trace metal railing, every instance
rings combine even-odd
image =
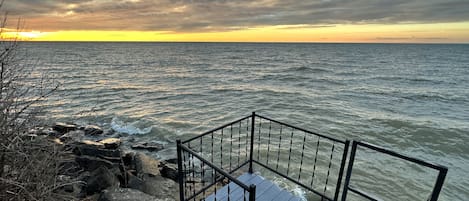
[[[427,201],[437,201],[445,179],[448,169],[443,166],[429,163],[419,159],[403,155],[387,149],[378,146],[363,142],[357,141],[353,141],[347,172],[344,184],[344,189],[342,195],[342,201],[346,201],[348,192],[352,192],[367,200],[376,201],[380,200],[380,199],[364,191],[357,188],[351,186],[350,183],[354,163],[357,151],[357,148],[361,147],[391,156],[406,161],[428,168],[433,169],[438,171],[438,175],[435,184],[429,197]]]
[[[250,136],[255,136],[253,153],[255,154],[251,161],[269,170],[320,197],[320,200],[337,200],[338,198],[346,160],[348,151],[349,141],[336,139],[268,118],[254,113],[253,115],[256,121],[255,134]]]
[[[248,186],[237,179],[235,175],[240,175],[245,172],[254,173],[254,167],[265,169],[303,188],[321,200],[338,201],[340,192],[350,141],[337,139],[310,131],[253,113],[247,116],[186,140],[177,143],[180,196],[180,201],[197,200],[235,200],[230,198],[235,194],[239,200],[242,195],[244,200],[255,201],[255,185]],[[350,181],[357,148],[359,146],[383,153],[430,168],[438,170],[439,174],[429,201],[436,201],[441,190],[447,171],[445,167],[431,164],[421,160],[409,157],[363,142],[353,141],[350,157],[341,200],[345,201],[349,191],[369,200],[379,200],[362,191],[350,186]],[[229,183],[228,188],[224,190],[222,197],[216,195],[221,188]],[[231,185],[237,185],[235,191]],[[210,194],[214,199],[207,199]]]
[[[254,173],[253,166],[257,165],[272,172],[309,191],[318,196],[323,200],[334,200],[338,199],[349,142],[336,139],[316,133],[252,113],[253,114],[229,123],[182,142],[178,147],[183,152],[188,152],[203,163],[198,165],[209,166],[217,171],[221,178],[213,180],[206,185],[205,180],[200,181],[201,185],[196,186],[193,181],[189,181],[186,177],[196,177],[199,170],[198,176],[203,178],[206,171],[202,166],[197,170],[184,168],[184,164],[191,165],[195,164],[182,155],[182,169],[190,171],[183,176],[179,182],[187,186],[180,186],[187,191],[192,191],[192,193],[185,192],[183,200],[190,200],[199,194],[206,195],[209,187],[216,186],[216,182],[227,178],[236,183],[236,179],[227,177],[224,173],[232,174],[244,168],[250,173]],[[310,141],[314,141],[314,146],[309,146]],[[246,192],[251,192],[245,187]]]
[[[213,199],[207,199],[210,200],[217,200],[217,198],[224,200],[233,200],[233,195],[238,197],[243,196],[243,201],[254,201],[255,197],[256,187],[253,185],[248,186],[243,183],[209,161],[202,157],[190,148],[182,144],[179,139],[177,142],[178,168],[179,174],[179,186],[180,192],[179,196],[181,201],[196,200],[206,200],[207,192],[213,192]],[[227,196],[227,198],[223,197],[219,198],[217,189],[217,185],[219,182],[226,183],[230,183],[230,184],[222,196]],[[233,186],[238,186],[242,188],[236,188]]]

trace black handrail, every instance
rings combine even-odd
[[[182,141],[183,144],[185,144],[189,142],[199,138],[207,135],[224,128],[237,123],[246,119],[250,118],[252,116],[250,115],[239,119],[223,125],[210,130],[205,132],[201,134],[186,140]]]
[[[263,116],[256,114],[255,115],[255,116],[271,121],[276,123],[279,124],[290,127],[291,128],[311,134],[327,139],[333,141],[338,142],[344,144],[347,142],[345,140],[341,140],[337,139],[327,136],[314,132],[295,126],[285,123],[279,121]]]
[[[263,120],[268,121],[269,125],[266,138],[268,138],[268,149],[265,163],[258,159],[253,161],[259,165],[296,184],[326,200],[338,200],[339,198],[340,188],[348,152],[349,142],[348,140],[340,140],[301,128],[253,113],[252,116],[261,124]],[[311,140],[313,135],[317,141],[314,156],[313,168],[312,172],[311,179],[308,185],[300,181],[300,177],[303,169],[305,145],[307,143],[307,139]],[[325,147],[320,143],[321,139],[324,142],[333,144],[329,147],[330,153],[328,156],[328,164],[323,168],[327,169],[326,181],[322,185],[321,192],[313,188],[319,184],[313,184],[316,174],[316,166],[319,166],[318,161],[318,155],[322,155],[327,154],[323,151],[320,151],[319,147]],[[301,136],[302,140],[302,146],[297,148],[301,149],[301,160],[296,162],[300,163],[300,168],[298,172],[298,179],[295,179],[289,176],[292,151],[293,141],[293,137],[296,136],[294,132],[299,132],[297,131],[303,132],[305,136]],[[335,160],[340,160],[338,171],[337,180],[335,186],[335,190],[331,196],[326,195],[330,175],[329,175],[333,161],[334,151],[335,146],[340,146],[344,149],[340,158]],[[280,154],[282,154],[281,148],[282,140],[282,130],[288,131],[288,135],[284,141],[286,145],[289,144],[288,153],[288,160],[287,169],[285,173],[280,172],[278,167]],[[273,137],[272,128],[272,123],[280,125],[278,136],[278,144],[276,156],[277,162],[275,167],[270,167],[271,163],[269,163],[270,144],[275,142],[275,138],[271,139]],[[259,141],[262,134],[260,125],[258,136]],[[260,140],[257,145],[258,149],[260,149]]]
[[[230,144],[225,146],[229,146],[229,169],[228,173],[232,173],[245,165],[249,166],[248,172],[253,174],[253,162],[264,168],[273,172],[304,188],[326,200],[337,200],[343,175],[343,171],[348,151],[349,141],[345,141],[326,136],[259,115],[254,112],[250,115],[223,125],[181,142],[182,147],[192,151],[191,154],[196,152],[191,150],[191,142],[199,140],[199,151],[202,152],[202,147],[204,147],[203,140],[207,140],[205,144],[209,143],[205,150],[211,157],[210,161],[205,159],[203,161],[212,164],[217,164],[217,169],[225,171],[223,165],[223,138],[227,137]],[[290,169],[293,142],[294,132],[304,132],[304,137],[302,134],[303,144],[302,155],[301,159],[298,163],[307,165],[306,161],[304,145],[307,143],[306,139],[311,139],[311,136],[316,136],[318,142],[316,149],[316,158],[314,161],[314,166],[319,166],[316,162],[318,154],[326,154],[324,153],[318,153],[320,146],[331,145],[331,150],[328,156],[327,173],[326,180],[321,190],[317,190],[313,189],[313,180],[315,180],[315,168],[309,178],[311,185],[309,186],[300,181],[300,175],[306,173],[301,167],[298,173],[298,179],[291,178],[288,174],[293,174]],[[343,144],[343,153],[341,154],[339,171],[335,191],[331,197],[326,195],[326,190],[328,186],[329,174],[331,167],[334,154],[334,146]],[[269,136],[268,146],[278,140],[278,144],[273,147],[268,149],[266,163],[263,163],[260,159],[260,142],[264,129],[261,125],[262,121],[269,121],[269,126],[268,130]],[[288,166],[286,174],[279,171],[279,160],[281,154],[288,154]],[[288,130],[288,135],[282,142],[282,127]],[[276,159],[276,167],[269,167],[274,163],[269,163],[269,155]],[[280,134],[272,133],[275,125],[280,126]],[[282,143],[289,147],[288,152],[281,151]],[[220,154],[215,154],[214,149],[219,146]],[[214,156],[219,157],[219,163],[215,163]],[[229,134],[224,134],[225,129],[229,129]],[[269,139],[277,135],[279,139]],[[257,153],[257,160],[254,159],[254,153]],[[233,164],[232,159],[238,160],[238,162]],[[322,138],[324,145],[318,143]],[[240,161],[242,155],[246,161]],[[259,129],[256,128],[256,123],[259,123]],[[219,134],[216,139],[214,137],[215,133]],[[254,146],[257,139],[257,147]],[[214,144],[215,141],[220,144],[218,145]],[[245,156],[242,152],[247,152]],[[183,145],[188,144],[189,147]]]
[[[352,173],[353,166],[357,150],[359,146],[366,148],[404,160],[429,168],[439,171],[438,176],[430,197],[427,201],[437,201],[443,185],[448,169],[447,167],[440,165],[431,163],[412,157],[397,153],[397,152],[383,148],[379,146],[364,142],[357,141],[353,141],[351,153],[350,157],[346,176],[342,196],[342,201],[346,201],[347,197],[348,190],[355,193],[360,196],[369,200],[380,200],[376,198],[361,190],[353,187],[350,184]]]
[[[177,140],[178,167],[178,176],[180,192],[180,200],[185,201],[193,199],[198,195],[206,190],[211,186],[222,180],[226,177],[229,181],[233,182],[249,193],[249,201],[255,201],[255,191],[256,187],[253,185],[248,186],[232,176],[231,175],[204,158],[189,148],[182,144],[181,140]],[[223,176],[221,178],[215,179],[216,181],[208,186],[201,189],[194,193],[186,199],[183,188],[184,188],[184,177],[186,174],[183,169],[183,160],[181,160],[184,152],[188,153],[199,160],[204,164],[215,170],[215,171]]]
[[[340,189],[345,171],[345,165],[349,150],[350,141],[337,139],[310,131],[260,115],[254,112],[250,115],[208,131],[184,141],[178,141],[178,167],[180,171],[186,166],[185,157],[182,152],[188,153],[202,162],[201,166],[207,165],[214,170],[222,176],[209,185],[196,192],[195,187],[184,183],[185,172],[181,171],[179,180],[181,200],[184,200],[185,187],[189,186],[189,193],[192,189],[192,195],[188,199],[193,199],[202,192],[205,194],[206,190],[218,182],[226,178],[244,189],[244,193],[249,192],[249,198],[255,199],[255,186],[247,186],[230,175],[248,165],[248,172],[253,174],[253,163],[274,173],[296,184],[326,200],[335,201],[339,200]],[[430,168],[438,170],[439,174],[429,201],[437,201],[440,192],[447,173],[446,167],[403,155],[369,143],[353,141],[352,147],[342,194],[342,201],[346,200],[348,190],[369,200],[378,200],[365,192],[350,186],[350,181],[357,148],[359,146],[383,153]],[[281,172],[283,168],[279,167],[281,155],[285,157],[288,153],[288,163],[282,165],[287,166],[286,172]],[[300,169],[292,173],[291,165],[295,157]],[[322,176],[315,170],[321,166],[328,170]],[[202,157],[203,151],[212,158],[209,160]],[[337,157],[334,153],[343,149],[341,157]],[[338,171],[337,177],[329,175],[334,171]],[[308,158],[308,149],[314,154]],[[223,160],[224,154],[227,158],[229,153],[229,161]],[[189,166],[194,167],[194,162],[188,161]],[[337,179],[336,183],[331,183],[330,178]],[[313,167],[307,172],[307,166]],[[213,153],[215,149],[221,153]],[[195,170],[191,170],[193,178]],[[203,178],[204,169],[200,174]],[[340,159],[340,164],[335,162]],[[229,138],[225,142],[223,138]],[[314,142],[311,146],[308,142]],[[255,160],[254,154],[258,154]],[[299,137],[298,132],[302,132]],[[197,151],[197,142],[199,146]],[[196,153],[198,150],[201,154]]]
[[[213,164],[209,161],[200,156],[195,152],[191,150],[185,146],[181,144],[180,143],[180,148],[185,151],[190,153],[192,155],[206,164],[217,171],[217,172],[221,174],[225,177],[232,181],[246,190],[249,190],[249,187],[235,178],[231,176],[231,175],[220,168]]]

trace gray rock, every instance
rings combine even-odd
[[[173,164],[177,164],[177,158],[173,158],[165,160],[165,162]]]
[[[170,179],[165,178],[161,176],[150,176],[148,175],[143,178],[144,183],[141,189],[142,192],[155,196],[155,197],[160,199],[171,198],[177,200],[178,198],[179,192],[179,188],[178,183],[177,183]]]
[[[136,153],[132,152],[126,152],[128,153],[124,153],[122,157],[123,162],[125,166],[131,169],[135,169],[135,157]]]
[[[102,166],[92,172],[87,182],[86,189],[86,191],[87,195],[91,195],[100,192],[100,191],[109,187],[118,187],[119,185],[119,181],[117,177],[107,168],[103,166]]]
[[[66,133],[70,131],[76,130],[77,128],[77,126],[73,124],[71,124],[60,122],[56,122],[52,128],[56,131],[62,134]]]
[[[159,161],[153,158],[142,153],[138,153],[135,157],[135,165],[138,177],[143,178],[143,176],[148,175],[155,176],[160,175],[159,166]]]
[[[63,142],[77,141],[81,141],[84,137],[84,131],[79,130],[75,130],[66,133],[59,137],[60,141]]]
[[[159,151],[165,148],[164,147],[162,144],[161,144],[153,142],[140,142],[142,143],[138,143],[131,146],[132,149],[142,149],[150,151]]]
[[[118,160],[120,160],[121,154],[119,149],[105,149],[105,145],[102,143],[90,141],[84,140],[86,141],[77,142],[72,145],[73,146],[74,146],[73,150],[74,154],[79,155],[84,155],[97,157],[109,159],[114,158]]]
[[[107,189],[102,192],[98,200],[99,201],[176,201],[175,199],[167,198],[160,199],[142,192],[134,189],[124,188],[110,188],[112,189]]]
[[[160,172],[162,176],[170,179],[174,181],[178,182],[178,172],[177,165],[175,164],[163,162],[161,162],[160,165]]]
[[[87,125],[86,127],[85,125],[84,132],[85,130],[85,135],[98,135],[103,133],[103,129],[101,127],[94,125]]]
[[[75,159],[75,160],[84,170],[88,171],[92,171],[97,169],[101,167],[111,168],[114,167],[118,167],[119,165],[120,164],[115,164],[107,160],[95,157],[87,156],[77,156]]]
[[[107,149],[117,149],[121,144],[121,140],[118,138],[109,138],[105,139],[98,142],[104,144],[104,147]]]
[[[143,188],[144,184],[144,183],[143,179],[137,177],[131,173],[129,173],[131,172],[127,173],[127,181],[128,179],[127,187],[130,188],[140,190]]]

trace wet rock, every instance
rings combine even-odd
[[[173,199],[168,198],[160,199],[155,197],[134,189],[126,188],[110,188],[112,189],[107,189],[102,192],[98,200],[99,201],[128,201],[132,200],[145,201],[176,201]]]
[[[169,198],[177,200],[178,198],[179,188],[177,183],[170,179],[165,178],[161,176],[145,176],[143,180],[144,180],[144,183],[141,190],[143,192],[154,196],[157,198],[162,199]]]
[[[72,131],[77,129],[77,126],[73,124],[70,124],[61,122],[57,122],[53,125],[52,129],[60,133],[61,134],[68,133],[66,132]]]
[[[153,142],[141,142],[143,143],[138,143],[131,146],[132,149],[142,149],[150,151],[159,151],[165,148],[164,147],[162,144],[161,144]]]
[[[84,129],[85,135],[98,135],[103,133],[103,129],[101,127],[94,125],[86,125]]]
[[[87,182],[86,191],[87,195],[91,195],[109,187],[118,187],[119,185],[119,181],[117,177],[107,168],[103,166],[102,166],[92,172]]]
[[[118,138],[109,138],[99,141],[99,143],[103,144],[106,149],[117,149],[121,144],[121,140]]]
[[[177,165],[175,164],[163,162],[161,162],[160,165],[160,172],[163,177],[168,178],[172,180],[177,182],[178,180],[178,172]]]
[[[177,158],[171,158],[173,159],[169,159],[165,160],[166,163],[177,164]]]
[[[133,152],[130,152],[123,154],[122,158],[124,165],[131,168],[131,169],[135,169],[135,164],[134,166],[135,162],[134,164],[135,156],[136,154]]]
[[[95,141],[87,140],[81,140],[83,141],[78,141],[74,142],[71,146],[87,148],[92,149],[105,149],[104,144]]]
[[[138,153],[135,157],[135,165],[138,177],[143,178],[143,176],[148,175],[155,176],[160,175],[160,172],[158,167],[159,165],[159,161],[153,158],[142,153]]]
[[[86,141],[77,142],[72,145],[70,145],[74,147],[73,149],[73,153],[77,155],[85,155],[89,156],[98,157],[110,160],[120,160],[121,154],[119,149],[106,149],[104,144],[103,143],[85,140]]]
[[[59,137],[60,141],[63,142],[77,141],[81,141],[83,138],[85,134],[84,135],[84,131],[79,130],[75,130],[66,133]]]
[[[143,179],[139,178],[133,174],[129,172],[127,174],[127,187],[130,188],[140,190],[143,188],[144,183]]]
[[[107,160],[95,157],[87,156],[77,156],[75,159],[75,160],[80,166],[81,167],[87,171],[92,171],[97,169],[101,167],[111,168],[115,166],[119,167],[118,166],[118,164],[115,164]]]

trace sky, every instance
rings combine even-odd
[[[344,42],[397,43],[469,43],[469,0],[5,0],[1,10],[8,13],[7,25],[2,31],[2,38],[16,37],[22,40],[37,41],[187,41],[210,42]],[[16,31],[19,26],[21,31]]]

